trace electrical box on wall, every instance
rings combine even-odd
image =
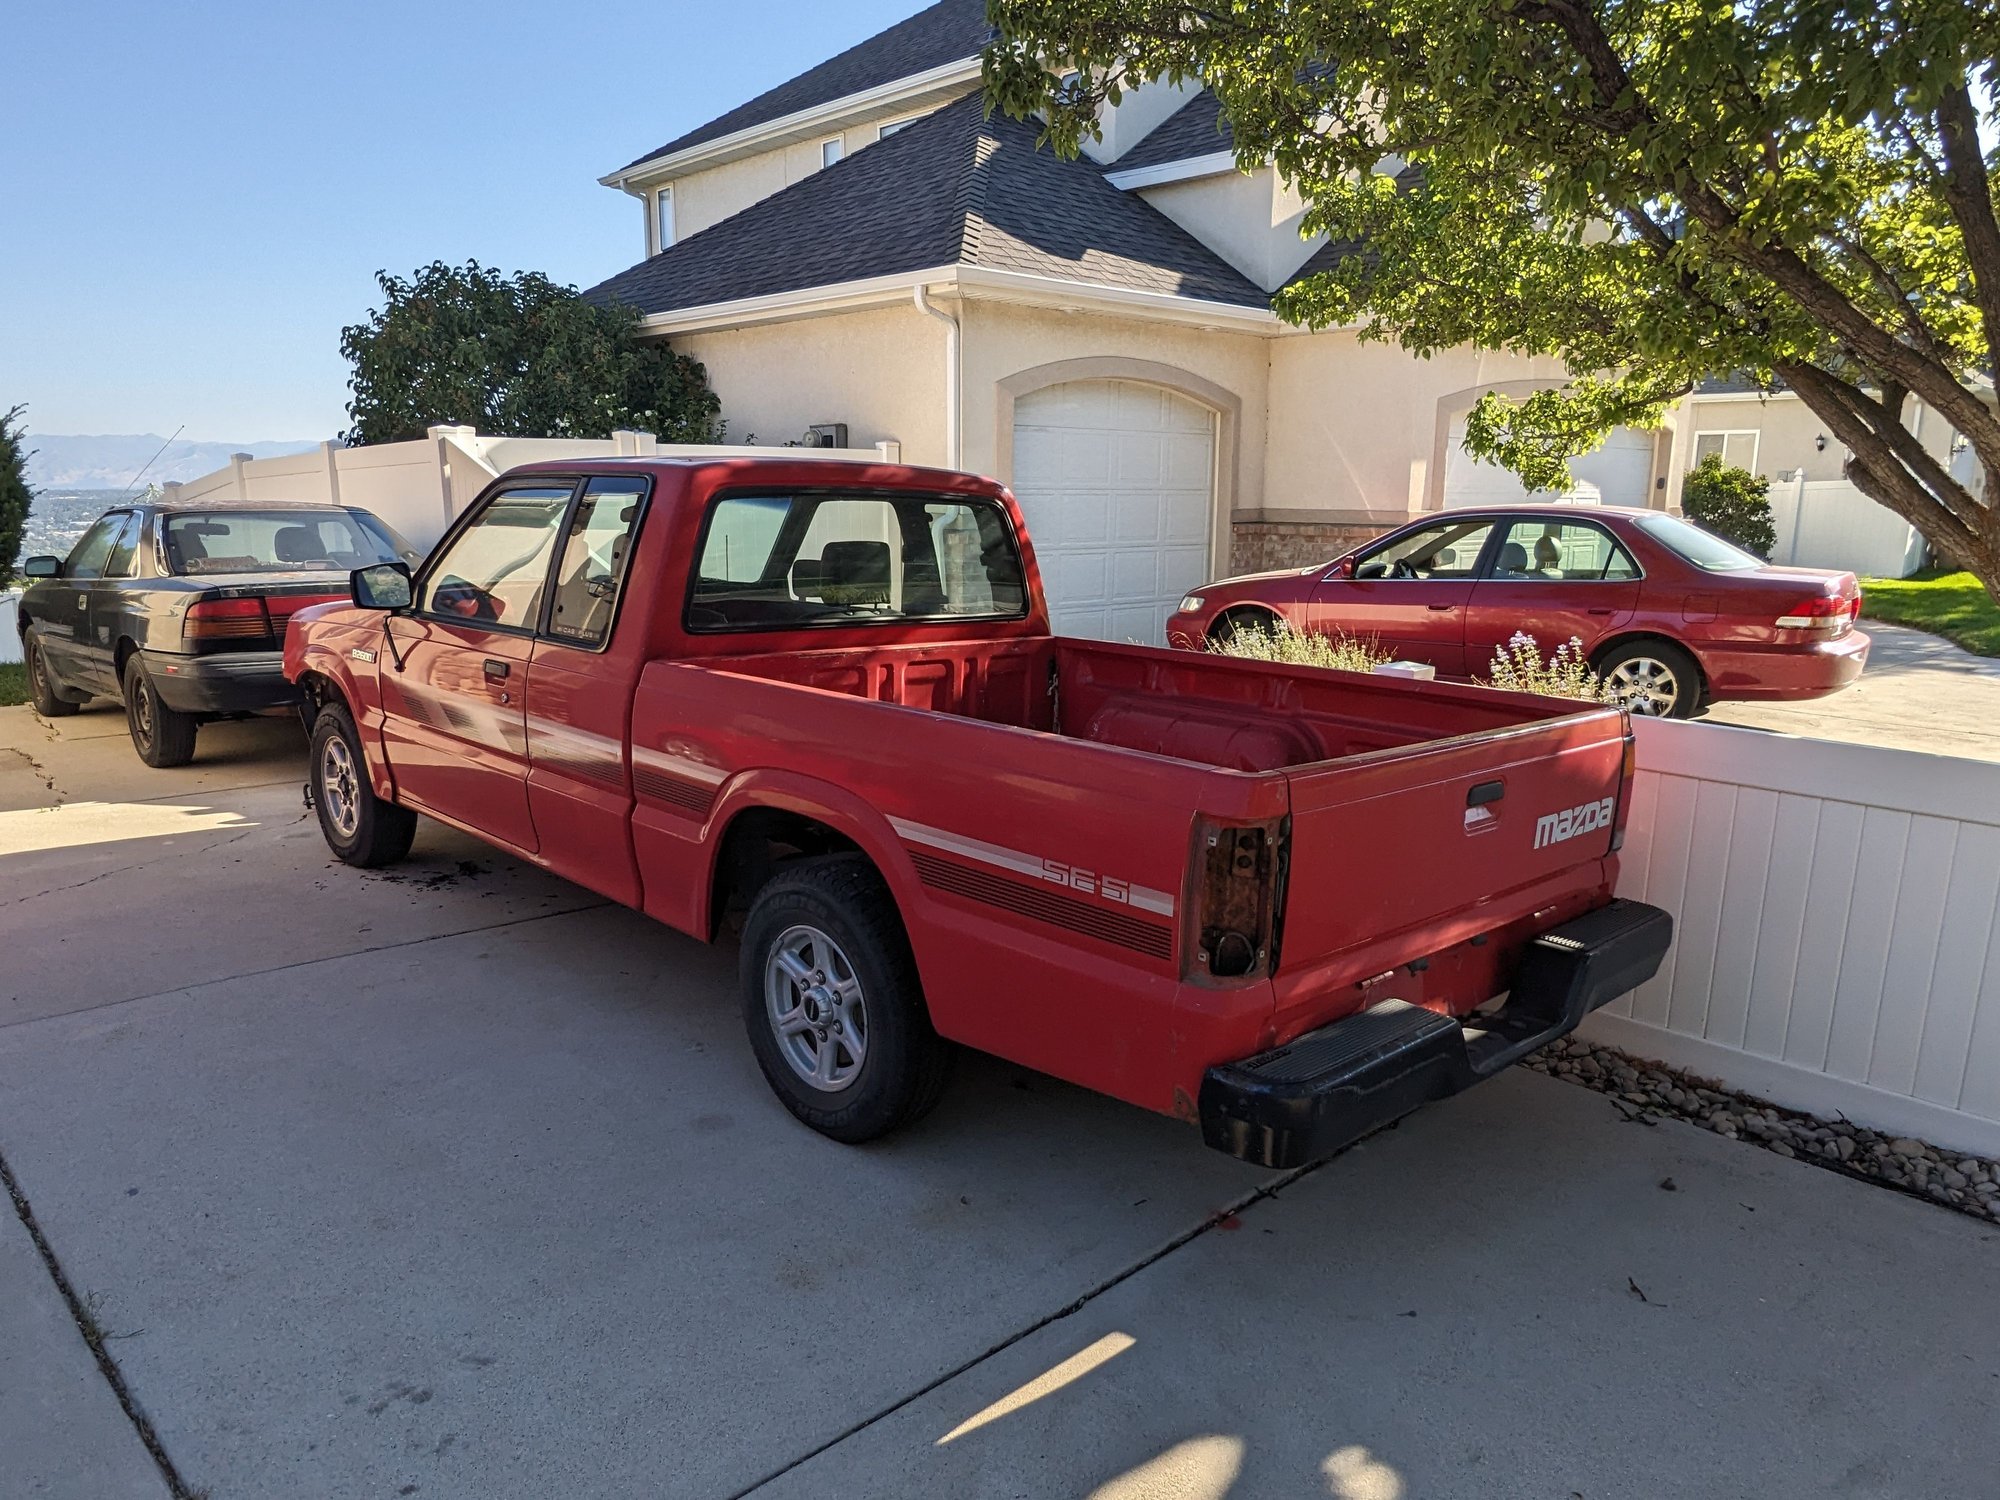
[[[846,423],[812,424],[808,429],[810,446],[821,448],[846,448],[848,444],[848,427]]]

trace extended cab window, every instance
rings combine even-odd
[[[874,623],[947,617],[1019,618],[1027,603],[1021,555],[1003,509],[995,502],[907,493],[724,496],[709,511],[686,620],[695,631]]]
[[[640,477],[597,477],[589,480],[565,538],[547,630],[550,638],[588,648],[602,645],[609,634],[626,571],[630,546],[649,481]]]
[[[428,570],[418,604],[421,612],[516,630],[537,629],[558,531],[573,491],[571,483],[508,489],[496,495]]]
[[[1632,581],[1640,575],[1629,554],[1600,527],[1586,523],[1519,520],[1512,523],[1496,556],[1491,577],[1506,581]]]
[[[1357,579],[1471,579],[1495,523],[1489,520],[1471,520],[1440,523],[1402,534],[1361,555],[1354,574]]]

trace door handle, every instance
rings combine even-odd
[[[1587,611],[1590,616],[1611,616],[1614,612],[1612,609],[1599,607],[1597,608],[1591,608]]]
[[[1433,602],[1426,605],[1428,611],[1437,612],[1446,612],[1456,607],[1453,603],[1444,602]]]
[[[487,658],[484,662],[483,669],[485,677],[490,680],[504,680],[510,675],[510,664],[502,660]]]

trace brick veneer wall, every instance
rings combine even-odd
[[[1233,522],[1230,572],[1239,574],[1296,567],[1329,560],[1392,528],[1385,525],[1260,520]]]

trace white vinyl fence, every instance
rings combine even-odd
[[[1636,723],[1639,768],[1618,893],[1665,907],[1676,916],[1675,944],[1656,979],[1586,1021],[1585,1036],[1711,1077],[1774,1102],[1984,1154],[2000,1154],[2000,765],[1922,753],[1810,740],[1710,725],[1644,720]]]
[[[1905,577],[1925,565],[1929,548],[1914,527],[1845,480],[1806,481],[1801,477],[1774,481],[1769,492],[1777,540],[1769,561],[1781,565],[1850,570],[1862,576]]]
[[[814,449],[660,444],[651,433],[617,432],[608,439],[527,439],[481,435],[470,427],[431,427],[425,439],[357,448],[324,443],[316,450],[264,460],[236,454],[229,466],[195,480],[165,486],[170,499],[215,498],[240,501],[301,500],[357,506],[381,517],[423,551],[432,546],[449,524],[497,475],[525,463],[623,456],[804,456],[876,462],[898,462],[901,445],[888,441],[868,449]]]

